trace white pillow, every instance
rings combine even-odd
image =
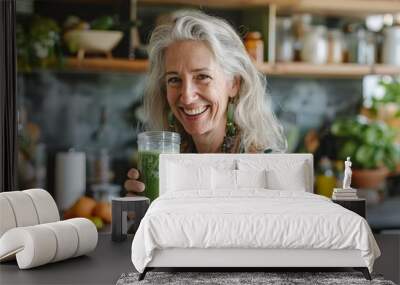
[[[167,166],[168,168],[167,174],[166,185],[167,191],[181,191],[197,189],[206,189],[210,190],[212,188],[211,175],[211,167],[203,166],[198,166],[179,164],[169,162]]]
[[[236,190],[236,170],[228,169],[219,169],[212,167],[212,188],[215,190],[221,189],[230,190]]]
[[[236,175],[237,187],[240,188],[266,188],[268,187],[267,180],[267,173],[265,169],[261,169],[263,170],[236,170]]]
[[[266,170],[238,170],[220,169],[212,168],[212,172],[213,190],[236,190],[242,188],[267,188],[267,181]]]
[[[308,166],[305,160],[300,161],[287,158],[289,159],[269,161],[260,159],[248,160],[238,160],[238,168],[241,170],[257,170],[266,169],[266,174],[267,188],[274,190],[306,191],[310,186],[309,186],[312,182],[308,181]]]
[[[269,189],[278,190],[301,191],[306,192],[307,186],[306,170],[305,163],[301,162],[302,163],[293,163],[290,168],[285,171],[278,169],[271,169],[267,170],[267,175],[268,187]]]

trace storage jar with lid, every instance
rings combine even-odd
[[[328,45],[326,33],[326,27],[322,26],[312,26],[309,30],[305,36],[304,36],[302,49],[301,52],[301,57],[302,61],[303,61],[315,64],[323,64],[327,62],[328,54]]]
[[[388,27],[384,29],[384,37],[382,49],[382,61],[384,64],[395,65],[400,66],[400,26],[391,26],[393,27]]]
[[[361,28],[349,34],[348,39],[348,47],[349,61],[360,64],[374,64],[376,60],[376,48],[375,37],[374,33],[367,31]]]

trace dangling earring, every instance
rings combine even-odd
[[[169,110],[168,114],[167,115],[168,125],[171,131],[175,131],[175,118],[173,114],[172,110]]]
[[[234,121],[235,106],[234,101],[233,99],[229,99],[228,103],[227,114],[226,134],[228,136],[235,136],[236,134],[236,129]]]

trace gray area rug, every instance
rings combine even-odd
[[[149,284],[155,284],[159,285],[168,284],[176,285],[197,284],[211,284],[215,285],[219,284],[224,285],[241,284],[293,285],[302,284],[315,284],[334,285],[357,284],[396,285],[392,281],[384,280],[382,276],[376,275],[372,275],[373,281],[366,280],[360,272],[148,272],[144,280],[138,281],[139,273],[132,273],[122,274],[116,285],[129,285],[138,284],[142,285]]]

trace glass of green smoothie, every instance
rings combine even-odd
[[[138,169],[140,173],[140,179],[145,185],[145,190],[142,194],[147,197],[152,201],[158,197],[159,193],[159,154],[164,153],[180,153],[180,136],[178,133],[165,131],[150,131],[148,132],[143,132],[138,135]]]

